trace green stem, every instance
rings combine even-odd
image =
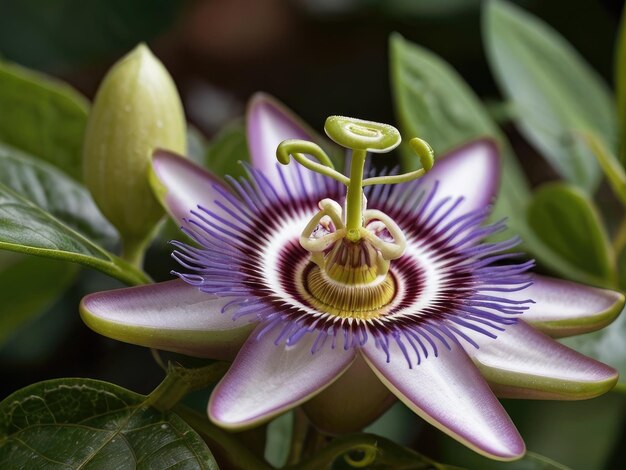
[[[352,155],[350,177],[350,181],[348,187],[346,201],[346,219],[347,237],[350,241],[357,242],[360,238],[360,231],[363,221],[362,210],[363,200],[362,202],[363,194],[362,184],[363,178],[363,172],[366,155],[366,150],[354,150]]]
[[[149,284],[154,282],[151,277],[140,268],[121,258],[111,256],[113,262],[104,262],[95,266],[99,270],[115,278],[128,285],[134,286],[138,285]]]
[[[219,454],[222,459],[226,460],[228,464],[227,468],[242,469],[274,470],[273,467],[263,460],[258,457],[233,434],[223,430],[214,425],[207,419],[206,415],[202,415],[181,405],[174,407],[174,412],[190,425],[209,445],[212,451]]]
[[[122,249],[121,258],[125,260],[129,264],[140,270],[143,268],[144,259],[149,239],[140,240],[130,239],[122,239]]]
[[[192,369],[188,369],[178,365],[168,364],[168,370],[165,379],[151,392],[145,403],[161,411],[166,411],[171,409],[176,405],[190,392],[195,390],[202,389],[215,382],[225,374],[228,368],[228,364],[224,362],[217,362],[205,367]]]

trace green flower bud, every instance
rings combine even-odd
[[[182,104],[173,80],[163,65],[144,44],[140,44],[111,68],[100,85],[88,121],[84,145],[84,172],[85,182],[103,213],[119,231],[123,244],[123,257],[136,264],[140,264],[145,244],[164,212],[151,190],[148,181],[148,168],[152,152],[156,148],[164,148],[184,155],[186,151],[186,126]]]

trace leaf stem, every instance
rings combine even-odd
[[[140,270],[144,267],[143,266],[145,256],[145,252],[150,238],[139,240],[126,238],[122,239],[122,249],[121,258],[125,260],[129,264]]]
[[[213,453],[217,453],[221,459],[228,461],[228,468],[242,469],[269,470],[274,468],[262,459],[258,457],[234,435],[212,424],[206,417],[182,405],[179,405],[174,408],[174,412],[190,425],[209,445]]]
[[[179,403],[189,392],[204,388],[220,379],[226,372],[228,368],[228,364],[224,362],[217,362],[208,366],[192,369],[188,369],[181,366],[169,363],[166,377],[149,395],[145,403],[161,411],[166,411],[171,409]]]
[[[107,262],[99,263],[93,267],[97,268],[104,273],[121,281],[128,285],[133,286],[153,283],[154,282],[150,276],[143,271],[141,267],[136,266],[121,258],[111,255],[111,262]]]

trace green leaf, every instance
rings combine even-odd
[[[587,149],[577,145],[571,135],[572,131],[591,131],[597,134],[614,149],[616,142],[615,111],[609,90],[602,80],[558,33],[540,20],[507,2],[493,0],[488,2],[484,16],[483,30],[489,62],[504,95],[512,102],[520,130],[530,142],[534,144],[558,172],[566,179],[587,191],[595,190],[600,178],[599,167]]]
[[[495,219],[507,218],[509,229],[522,237],[524,248],[547,267],[565,276],[573,275],[575,279],[582,279],[576,269],[566,260],[543,243],[526,223],[525,212],[531,195],[521,168],[506,139],[472,90],[449,64],[427,50],[405,40],[401,36],[393,34],[390,43],[391,78],[397,116],[403,136],[418,136],[428,141],[438,154],[442,154],[474,138],[489,136],[497,140],[502,151],[503,169],[500,191],[493,215]],[[404,152],[404,166],[410,170],[417,167],[419,161],[412,152]]]
[[[508,143],[473,91],[450,65],[429,51],[405,40],[399,34],[393,34],[390,40],[390,58],[391,80],[397,117],[403,136],[419,137],[429,142],[438,154],[442,154],[472,139],[489,136],[497,140],[503,151],[503,175],[498,204],[495,209],[496,217],[508,217],[523,212],[529,196],[529,190],[522,171]],[[410,170],[417,168],[419,161],[412,152],[403,152],[403,165]],[[516,224],[513,228],[520,233],[525,229],[523,220],[513,219],[511,225]]]
[[[8,187],[0,182],[0,249],[47,257],[79,263],[99,270],[130,284],[149,282],[149,278],[122,260],[109,253],[86,238]]]
[[[181,418],[171,411],[160,412],[145,405],[145,397],[109,383],[87,379],[58,379],[38,383],[15,392],[0,403],[0,468],[79,468],[83,469],[114,468],[163,469],[167,468],[194,469],[218,469],[211,453],[202,440]]]
[[[0,316],[0,344],[4,343],[11,335],[16,330],[44,310],[44,308],[57,299],[63,291],[69,287],[73,280],[77,271],[76,266],[58,261],[22,255],[9,252],[0,252],[0,305],[2,309]]]
[[[528,222],[540,239],[555,252],[568,261],[579,270],[588,274],[588,282],[606,287],[614,286],[616,281],[616,270],[613,251],[595,206],[582,191],[571,185],[564,183],[550,183],[541,187],[534,195],[528,209]]]
[[[15,149],[0,143],[0,166],[3,170],[0,174],[0,182],[31,201],[36,205],[95,242],[109,246],[113,245],[117,240],[117,235],[115,230],[100,212],[86,188],[67,176],[55,167],[32,157]]]
[[[81,180],[82,143],[89,105],[84,98],[68,86],[52,79],[14,65],[0,63],[0,110],[0,140],[55,165],[77,180]],[[1,16],[6,18],[6,13]]]
[[[503,170],[500,192],[494,211],[494,219],[507,218],[509,228],[522,238],[524,249],[546,267],[564,277],[583,282],[589,282],[589,275],[544,242],[527,223],[525,215],[531,195],[523,174],[510,146],[475,94],[451,66],[430,52],[405,40],[397,34],[391,37],[390,50],[392,83],[398,119],[402,132],[406,136],[419,136],[431,143],[436,152],[441,154],[471,139],[483,136],[490,136],[498,141],[502,150]],[[414,170],[418,161],[412,153],[404,153],[404,166]]]
[[[248,151],[245,127],[243,121],[236,121],[222,129],[211,141],[206,153],[205,163],[205,167],[215,174],[222,177],[229,175],[235,177],[246,176],[245,167],[239,162],[250,162],[250,156]]]

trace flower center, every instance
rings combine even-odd
[[[282,142],[277,149],[277,159],[283,164],[288,164],[291,157],[310,170],[331,177],[347,187],[344,207],[332,199],[324,199],[318,203],[319,210],[304,228],[300,238],[300,245],[310,253],[310,262],[303,267],[299,289],[300,295],[316,308],[329,314],[344,318],[369,319],[385,315],[384,307],[392,301],[397,291],[397,284],[389,270],[390,262],[402,256],[406,247],[406,240],[401,230],[393,220],[381,211],[367,209],[367,202],[362,187],[375,184],[393,184],[411,181],[420,177],[432,168],[434,159],[432,150],[428,144],[417,138],[411,140],[410,145],[419,155],[423,168],[406,174],[363,179],[364,165],[367,152],[380,153],[388,152],[398,146],[401,140],[399,132],[389,125],[336,116],[331,116],[326,120],[325,131],[335,142],[353,150],[349,177],[336,171],[330,159],[319,146],[311,142],[292,140]],[[317,161],[307,158],[305,154],[313,156]]]
[[[302,274],[303,282],[298,285],[300,295],[310,304],[317,309],[339,317],[366,320],[379,317],[385,314],[384,307],[391,303],[396,293],[396,281],[391,273],[378,276],[372,281],[366,284],[352,284],[340,283],[328,277],[327,273],[314,264],[308,263]]]

